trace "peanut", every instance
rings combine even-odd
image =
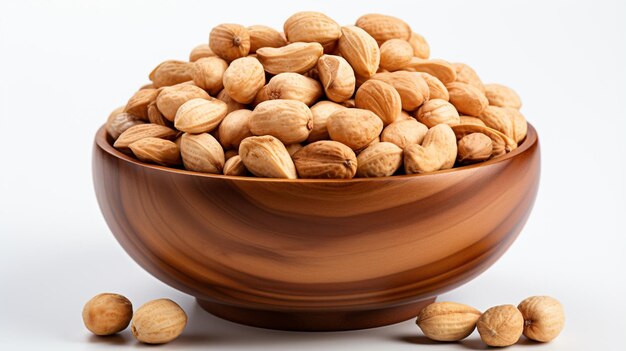
[[[406,147],[404,151],[404,157],[405,171],[407,174],[420,173],[425,173],[452,168],[456,159],[457,149],[456,136],[448,124],[438,124],[428,130],[421,145],[413,144]]]
[[[368,145],[373,139],[377,138],[383,128],[383,121],[375,114],[368,110],[353,108],[337,110],[329,116],[327,122],[327,127],[329,135],[332,140],[341,142],[356,151],[361,149]]]
[[[348,179],[354,177],[357,169],[357,161],[355,153],[347,146],[339,142],[325,140],[311,143],[295,152],[292,157],[296,167],[298,175],[302,178],[344,178]]]

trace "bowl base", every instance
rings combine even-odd
[[[436,296],[409,304],[373,310],[349,311],[274,311],[238,307],[197,299],[198,304],[206,311],[220,318],[241,324],[257,327],[280,330],[299,331],[339,331],[364,329],[384,326],[401,322],[416,317],[423,308],[435,301]]]

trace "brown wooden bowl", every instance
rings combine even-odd
[[[287,180],[205,174],[145,164],[114,149],[103,127],[97,132],[93,152],[93,176],[99,205],[112,232],[130,256],[155,277],[180,290],[196,297],[201,306],[212,314],[239,323],[269,328],[292,330],[349,330],[387,325],[412,318],[438,295],[459,286],[480,274],[500,257],[516,238],[527,220],[537,193],[540,169],[540,147],[535,129],[529,125],[528,136],[519,148],[502,157],[475,165],[427,174],[345,180]]]

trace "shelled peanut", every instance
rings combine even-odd
[[[550,342],[558,336],[564,327],[565,319],[563,307],[559,301],[549,296],[533,296],[524,300],[516,307],[512,305],[502,305],[491,307],[483,313],[472,307],[463,304],[452,302],[435,302],[423,308],[417,317],[416,323],[427,338],[438,341],[459,341],[467,337],[477,328],[483,342],[488,346],[501,347],[509,346],[517,343],[522,335],[537,342]]]
[[[493,159],[513,150],[524,140],[527,132],[526,120],[520,111],[521,101],[513,90],[501,84],[483,84],[476,72],[468,65],[430,58],[430,48],[422,36],[414,32],[406,22],[391,16],[372,14],[361,16],[354,25],[341,26],[326,15],[316,12],[299,12],[287,19],[282,32],[260,25],[221,24],[211,30],[208,44],[199,45],[192,50],[187,61],[168,60],[158,65],[148,76],[152,82],[135,93],[124,107],[116,109],[107,120],[106,129],[116,149],[133,155],[142,161],[199,172],[284,178],[329,178],[382,177],[397,174],[428,173]]]
[[[167,299],[152,300],[142,305],[133,313],[132,303],[125,297],[119,294],[109,293],[101,293],[89,300],[83,307],[82,316],[86,328],[94,334],[100,336],[109,336],[125,330],[130,323],[133,336],[140,342],[148,344],[163,344],[172,341],[181,335],[187,323],[187,316],[184,310],[177,304],[171,300]]]

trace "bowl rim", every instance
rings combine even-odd
[[[528,122],[528,129],[526,137],[516,149],[502,156],[480,163],[422,174],[398,175],[383,177],[358,178],[344,179],[311,179],[299,178],[295,179],[275,178],[267,178],[248,176],[235,176],[219,174],[204,173],[146,163],[138,160],[114,148],[111,143],[107,140],[106,124],[103,124],[96,133],[95,138],[95,146],[119,160],[138,166],[148,168],[154,170],[183,175],[225,180],[259,182],[300,183],[348,183],[371,182],[395,180],[399,181],[417,178],[429,177],[453,173],[468,171],[501,163],[512,159],[527,152],[533,146],[538,143],[538,136],[534,127]]]

